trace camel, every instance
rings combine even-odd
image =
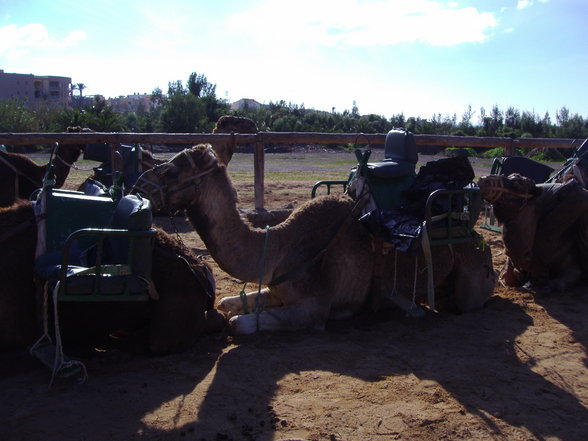
[[[133,331],[146,327],[147,335],[139,341],[149,354],[159,355],[183,350],[202,334],[222,330],[226,321],[224,315],[214,309],[214,288],[209,267],[190,251],[182,246],[170,235],[158,229],[155,238],[152,278],[160,299],[147,302],[120,303],[60,304],[60,321],[64,342],[73,341],[88,345],[89,341],[82,339],[103,338],[119,328]],[[37,235],[37,226],[31,202],[22,200],[9,207],[0,208],[0,276],[3,285],[0,291],[0,350],[23,348],[41,335],[41,331],[35,299],[34,260]]]
[[[508,259],[501,276],[503,281],[510,286],[522,286],[528,283],[530,289],[539,293],[560,292],[573,288],[581,283],[588,268],[588,192],[577,180],[571,180],[566,183],[537,184],[532,180],[514,172],[510,176],[491,175],[480,178],[478,184],[481,190],[483,198],[492,204],[497,220],[502,223],[502,234]]]
[[[28,199],[34,191],[42,187],[44,177],[47,170],[48,164],[42,165],[37,164],[27,156],[23,154],[5,152],[0,150],[0,197],[0,206],[6,207],[12,205],[16,199]],[[56,147],[54,160],[56,183],[54,188],[60,188],[64,184],[67,177],[72,166],[78,159],[83,147],[82,145],[73,145],[63,144]]]
[[[185,209],[190,221],[221,269],[239,280],[267,285],[263,290],[246,294],[246,301],[242,302],[240,296],[227,297],[221,300],[217,307],[230,315],[229,326],[233,334],[249,334],[257,331],[293,330],[307,328],[324,329],[327,319],[351,317],[362,310],[369,300],[374,309],[391,302],[408,310],[425,295],[425,277],[417,277],[423,270],[425,259],[398,253],[374,254],[370,238],[356,218],[356,201],[347,196],[326,196],[313,199],[303,204],[284,221],[269,230],[253,227],[241,217],[237,208],[236,192],[225,169],[209,144],[200,144],[177,154],[166,163],[146,172],[140,177],[132,191],[150,199],[155,208]],[[450,302],[460,311],[469,311],[482,307],[493,291],[495,279],[489,247],[479,248],[471,242],[452,246],[435,246],[433,259],[437,292],[450,290],[453,295]],[[244,314],[246,309],[252,309],[257,304],[264,304],[266,309],[255,314]],[[370,293],[374,293],[375,301],[370,300]]]
[[[218,119],[212,132],[213,134],[218,133],[229,133],[250,134],[254,134],[258,133],[258,128],[254,121],[248,118],[229,115],[223,115]],[[233,138],[231,141],[214,141],[212,145],[220,162],[224,163],[226,166],[230,161],[235,149],[235,142]]]

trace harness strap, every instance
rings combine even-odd
[[[426,225],[423,225],[422,231],[423,235],[421,243],[423,252],[427,266],[427,302],[432,310],[435,310],[435,296],[434,281],[433,264],[431,248],[430,242]]]
[[[501,176],[493,177],[494,176],[489,176],[485,178],[484,189],[482,193],[484,197],[488,202],[493,203],[497,202],[504,194],[508,194],[520,198],[525,199],[529,199],[536,196],[528,193],[519,193],[509,189],[504,186],[503,180]]]

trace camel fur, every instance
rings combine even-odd
[[[262,282],[266,287],[258,299],[257,292],[247,294],[247,307],[252,308],[257,301],[265,304],[266,309],[258,314],[243,314],[244,308],[239,296],[223,298],[217,307],[232,315],[229,324],[235,334],[248,334],[257,330],[268,331],[314,328],[322,329],[329,318],[346,318],[358,313],[367,303],[371,292],[379,299],[374,305],[391,302],[403,306],[412,305],[413,281],[416,273],[417,284],[414,302],[418,303],[425,296],[424,281],[427,273],[422,273],[424,257],[416,258],[399,253],[375,253],[369,236],[357,220],[356,201],[347,196],[326,196],[310,200],[294,211],[285,221],[266,231],[252,226],[239,215],[236,193],[227,174],[226,167],[219,162],[211,146],[202,144],[178,153],[165,164],[143,173],[132,191],[150,198],[156,208],[185,209],[189,219],[219,266],[230,275],[247,282]],[[489,248],[479,249],[473,244],[434,247],[435,279],[440,292],[447,288],[454,293],[452,301],[459,311],[468,311],[482,307],[492,293],[495,280]],[[393,278],[395,264],[397,277]]]
[[[515,173],[508,176],[494,175],[481,177],[478,184],[485,199],[492,204],[496,218],[502,225],[502,235],[508,258],[501,276],[506,285],[521,286],[528,282],[531,289],[540,293],[561,292],[574,288],[585,280],[585,274],[588,267],[588,191],[574,179],[565,183],[539,184],[519,174]]]
[[[158,355],[183,350],[202,334],[217,331],[224,327],[225,317],[214,309],[214,294],[209,295],[203,282],[209,273],[205,269],[206,264],[189,250],[185,248],[164,231],[158,230],[155,239],[152,278],[160,299],[147,302],[117,303],[60,303],[61,333],[65,343],[87,345],[94,339],[103,339],[112,332],[122,329],[144,336],[138,343],[150,353]],[[32,204],[27,201],[20,201],[10,207],[0,208],[0,227],[2,232],[0,254],[0,278],[2,285],[0,292],[0,350],[17,349],[32,344],[34,339],[40,337],[40,305],[36,305],[36,292],[34,280],[34,260],[37,232]]]

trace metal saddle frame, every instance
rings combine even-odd
[[[152,251],[156,230],[152,228],[152,214],[150,200],[134,195],[122,196],[120,189],[107,192],[97,192],[98,196],[90,195],[77,191],[71,191],[53,188],[54,182],[53,169],[50,163],[44,185],[34,202],[35,213],[40,217],[35,265],[35,274],[39,295],[43,300],[44,307],[43,320],[44,334],[30,351],[53,370],[53,377],[80,374],[80,363],[69,360],[62,352],[58,315],[59,303],[64,302],[144,302],[152,298],[154,292],[151,280]],[[54,331],[50,332],[48,324],[52,302]]]

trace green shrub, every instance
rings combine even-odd
[[[444,149],[444,151],[445,155],[450,157],[459,156],[475,157],[477,155],[476,151],[472,148],[467,147],[448,147]]]
[[[483,153],[482,156],[486,158],[493,158],[505,156],[505,149],[500,147],[496,147],[488,150]]]
[[[563,162],[565,159],[560,152],[555,149],[545,149],[541,150],[531,152],[530,158],[536,161],[545,162]]]

